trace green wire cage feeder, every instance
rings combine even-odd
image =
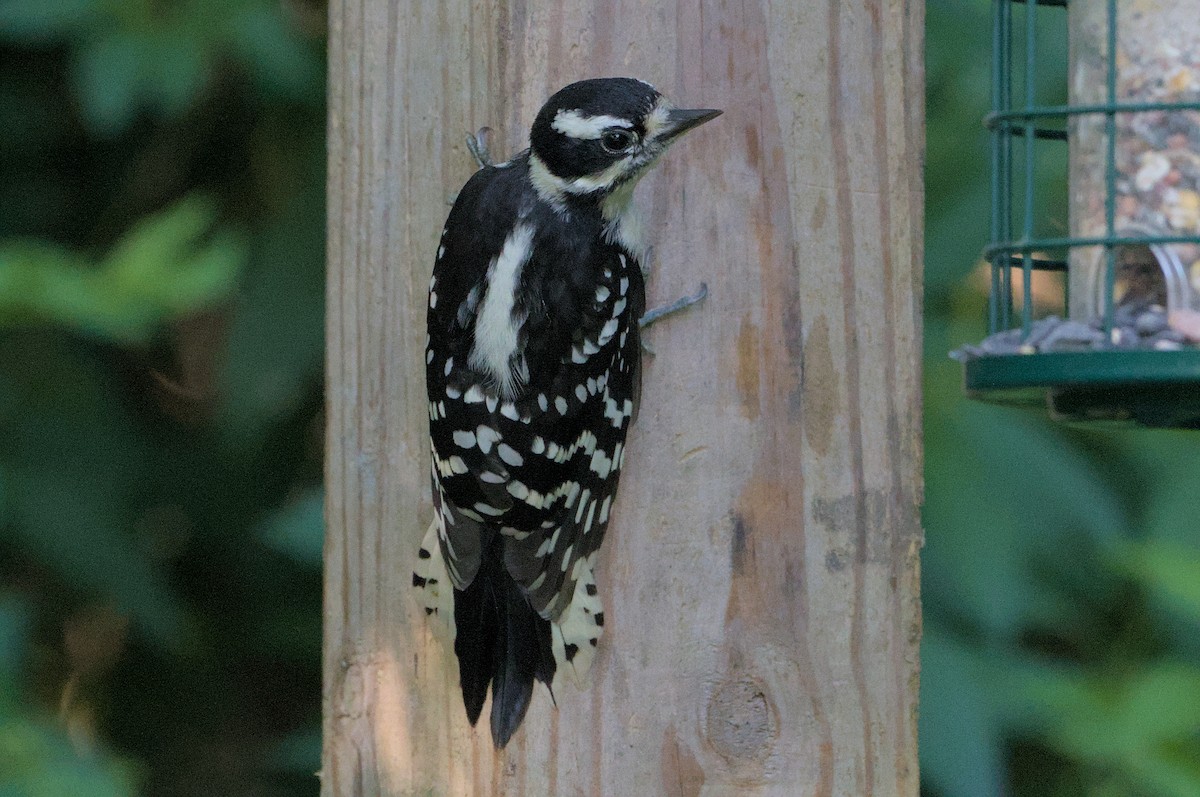
[[[1052,415],[1069,420],[1126,420],[1149,426],[1200,427],[1200,0],[993,0],[992,112],[987,119],[991,150],[991,242],[985,251],[991,278],[987,339],[955,353],[963,362],[965,387],[971,397],[1009,403],[1048,402]],[[1038,103],[1039,33],[1051,15],[1065,15],[1069,36],[1067,105]],[[1038,223],[1037,167],[1068,159],[1069,232],[1044,236]],[[1034,292],[1035,272],[1059,272],[1063,279],[1063,316],[1037,317]]]

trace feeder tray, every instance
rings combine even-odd
[[[1171,332],[1129,341],[1129,307],[1153,307],[1159,319],[1200,312],[1200,208],[1191,216],[1200,185],[1189,164],[1200,164],[1200,67],[1185,68],[1177,50],[1164,50],[1164,29],[1200,39],[1200,23],[1190,19],[1179,25],[1165,16],[1143,32],[1143,41],[1129,35],[1118,50],[1118,0],[1071,0],[1072,104],[1047,106],[1036,103],[1038,6],[1067,7],[1065,0],[993,0],[992,112],[985,121],[991,136],[991,242],[984,255],[991,266],[988,338],[1021,335],[1012,353],[967,346],[962,351],[965,390],[971,398],[1009,405],[1046,407],[1059,420],[1124,422],[1153,427],[1200,428],[1200,349],[1189,344],[1196,339]],[[1057,147],[1061,159],[1071,140],[1071,236],[1035,236],[1035,164],[1043,147]],[[1091,343],[1040,347],[1031,335],[1038,323],[1033,316],[1033,274],[1044,271],[1063,273],[1069,323],[1090,325]],[[1023,104],[1013,103],[1014,4],[1023,6]],[[1174,72],[1161,75],[1132,73],[1151,51],[1149,40]],[[1022,173],[1023,218],[1019,228],[1014,222],[1014,184]],[[1015,293],[1022,295],[1021,310],[1013,311]],[[1014,271],[1022,274],[1021,288],[1014,290]],[[1137,20],[1154,11],[1141,8]],[[1019,169],[1014,155],[1024,155]]]
[[[1020,355],[984,355],[969,359],[964,365],[964,386],[969,397],[1012,406],[1048,406],[1053,418],[1072,421],[1127,421],[1150,427],[1200,428],[1200,350],[1183,349],[1176,351],[1155,351],[1151,350],[1063,352]]]

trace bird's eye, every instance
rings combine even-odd
[[[626,151],[632,146],[636,139],[635,134],[631,131],[621,128],[611,128],[603,132],[600,140],[602,148],[607,152],[611,154],[618,154]]]

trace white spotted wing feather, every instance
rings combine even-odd
[[[530,230],[552,222],[521,215],[538,211],[512,207],[513,224],[504,235],[486,240],[467,220],[477,192],[497,192],[477,200],[493,209],[506,201],[502,174],[493,173],[488,184],[467,184],[451,216],[434,275],[434,292],[429,305],[430,346],[426,357],[435,511],[434,537],[454,587],[464,590],[478,572],[481,543],[503,534],[503,565],[537,614],[551,622],[551,641],[558,671],[579,683],[585,683],[603,630],[604,616],[595,581],[594,562],[608,524],[624,455],[624,444],[636,405],[640,349],[637,322],[644,307],[644,287],[638,262],[620,243],[602,242],[591,247],[584,261],[564,263],[560,254],[544,249]],[[432,615],[449,613],[440,590],[435,595],[425,586]],[[518,293],[518,287],[531,284],[537,288]]]

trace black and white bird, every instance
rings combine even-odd
[[[508,742],[527,712],[535,679],[550,685],[559,671],[583,686],[605,623],[594,574],[595,559],[611,516],[628,432],[639,402],[640,321],[645,305],[641,244],[629,202],[636,182],[679,135],[721,114],[719,110],[679,110],[649,84],[630,78],[580,80],[555,93],[538,113],[530,133],[530,148],[506,163],[484,166],[463,186],[442,232],[428,297],[426,367],[435,518],[420,548],[413,579],[428,613],[447,621],[452,629],[467,716],[474,726],[492,687],[491,732],[497,748]]]

